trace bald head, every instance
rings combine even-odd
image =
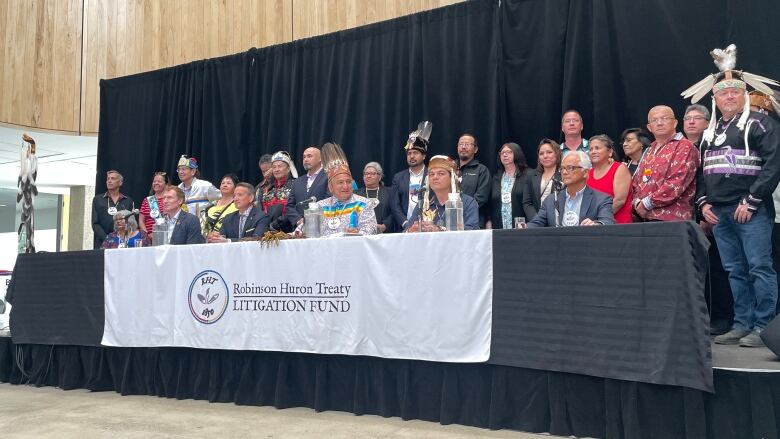
[[[321,161],[320,150],[317,148],[312,146],[305,149],[303,155],[303,165],[305,170],[315,172],[319,169],[321,165]]]
[[[648,114],[648,123],[647,128],[661,145],[673,137],[676,131],[677,121],[675,118],[673,110],[669,106],[659,105],[651,108]]]
[[[650,114],[656,112],[660,112],[666,114],[674,115],[673,109],[671,107],[664,105],[658,105],[651,108],[648,113],[648,119]]]

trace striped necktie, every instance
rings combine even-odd
[[[240,214],[239,226],[238,235],[239,239],[244,237],[243,236],[245,223],[248,216],[248,212],[247,212],[243,214]]]

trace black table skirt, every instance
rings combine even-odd
[[[548,370],[630,381],[678,386],[711,391],[713,387],[709,338],[709,321],[703,292],[707,263],[707,242],[697,225],[690,222],[672,222],[592,227],[493,231],[493,303],[490,364]],[[99,346],[102,337],[104,320],[103,275],[104,251],[19,255],[9,291],[11,304],[11,330],[15,344]]]
[[[222,351],[176,348],[117,348],[53,345],[13,345],[9,338],[0,338],[0,382],[76,388],[182,399],[193,399],[282,408],[307,407],[320,411],[332,410],[482,427],[603,438],[777,438],[780,403],[775,402],[780,394],[780,374],[715,370],[715,394],[683,387],[648,384],[566,373],[484,364],[459,364],[331,355],[246,351]]]

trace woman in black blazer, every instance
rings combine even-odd
[[[555,141],[548,139],[542,139],[537,148],[538,162],[537,169],[530,172],[526,180],[526,186],[523,196],[523,205],[526,221],[530,221],[537,213],[544,199],[547,195],[561,189],[563,186],[560,174],[560,167],[562,160],[562,153],[560,145]]]
[[[498,168],[492,180],[492,184],[490,204],[490,214],[491,228],[500,229],[514,228],[514,218],[524,216],[523,203],[523,193],[526,186],[526,180],[528,172],[526,159],[520,147],[515,143],[505,143],[500,149],[498,155]],[[527,222],[531,218],[526,218]]]
[[[374,208],[377,224],[377,233],[393,233],[395,229],[392,212],[390,206],[392,188],[387,187],[382,184],[383,172],[381,165],[376,162],[370,162],[364,166],[363,179],[365,186],[355,191],[356,195],[362,196],[370,199],[374,199],[377,204]]]

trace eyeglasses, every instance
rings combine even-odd
[[[466,143],[466,142],[462,143],[458,143],[457,147],[465,147],[472,146],[475,144],[471,142]]]
[[[560,170],[563,174],[563,172],[571,173],[575,171],[576,170],[583,169],[583,167],[581,166],[562,166]]]
[[[566,123],[578,123],[582,121],[580,119],[572,118],[570,119],[564,119],[563,122]]]
[[[368,171],[370,172],[364,172],[363,175],[366,176],[374,176],[378,175],[378,172],[374,172]]]
[[[690,121],[702,121],[706,120],[706,118],[702,116],[686,116],[682,119],[687,122]]]
[[[664,117],[660,117],[649,119],[647,123],[652,124],[665,123],[669,121],[674,120],[674,117],[666,116],[662,116]]]

